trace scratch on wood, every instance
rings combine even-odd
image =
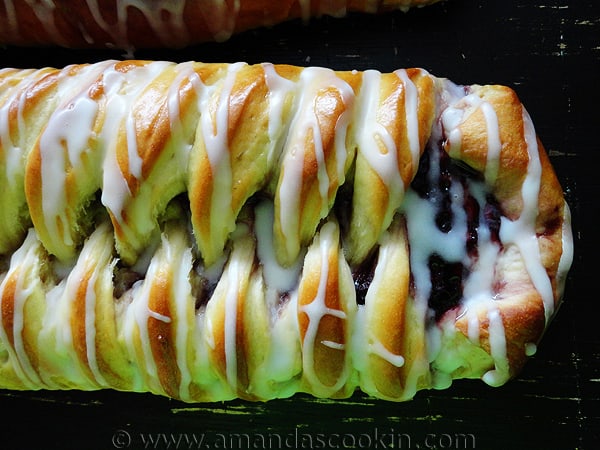
[[[565,10],[569,8],[569,5],[547,5],[543,4],[534,6],[540,9],[548,9]]]
[[[349,417],[343,419],[342,422],[347,423],[364,423],[362,422],[370,423],[375,422],[375,419],[371,417]]]
[[[544,395],[536,394],[525,394],[526,397],[543,399],[547,400],[560,401],[568,401],[581,402],[582,398],[578,397],[561,397]]]
[[[592,20],[588,19],[585,19],[575,20],[574,25],[579,26],[594,26],[600,23],[600,18]]]
[[[172,408],[170,412],[174,414],[183,413],[187,413],[208,412],[220,414],[233,415],[251,415],[255,413],[251,410],[247,410],[232,408],[214,408],[192,407],[185,407],[181,408]]]
[[[547,154],[551,157],[575,157],[578,155],[574,152],[567,152],[554,149],[549,149]]]

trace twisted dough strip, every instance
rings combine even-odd
[[[0,70],[0,184],[6,187],[0,195],[0,254],[4,255],[0,291],[0,386],[16,389],[114,389],[157,393],[190,402],[240,398],[263,400],[306,392],[322,397],[347,397],[357,388],[382,399],[407,400],[421,389],[447,387],[453,379],[478,377],[495,386],[515,375],[535,349],[560,300],[573,254],[569,214],[560,186],[527,113],[511,89],[500,86],[459,86],[415,68],[387,74],[271,65],[175,63],[160,61],[106,61],[57,69]]]
[[[405,10],[434,3],[440,0],[286,0],[271,1],[259,0],[169,0],[89,0],[78,2],[59,0],[39,2],[4,0],[0,5],[0,43],[18,45],[57,45],[65,47],[104,47],[126,49],[157,47],[169,48],[180,47],[207,41],[224,41],[236,33],[255,28],[274,25],[288,20],[300,18],[306,19],[323,15],[342,16],[349,12],[375,13],[397,9]]]

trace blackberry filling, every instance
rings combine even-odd
[[[468,275],[468,269],[464,263],[477,259],[481,228],[487,229],[487,239],[496,244],[501,245],[499,236],[501,217],[499,205],[493,195],[484,192],[481,176],[470,168],[461,163],[453,161],[447,153],[439,146],[428,146],[421,159],[419,168],[411,187],[418,196],[433,206],[435,226],[440,232],[446,235],[455,227],[455,220],[461,220],[465,222],[460,229],[466,229],[464,253],[466,258],[459,260],[448,260],[443,257],[443,249],[432,249],[426,262],[429,272],[431,287],[427,301],[436,321],[440,320],[446,312],[458,307],[463,297],[463,283]]]
[[[431,293],[428,302],[428,306],[434,311],[435,321],[439,320],[446,311],[453,309],[457,307],[462,297],[462,287],[464,267],[462,263],[452,263],[447,261],[438,254],[434,254],[429,257],[428,265],[430,270],[431,284]]]
[[[360,305],[364,305],[367,292],[373,279],[378,257],[378,252],[374,250],[367,259],[360,264],[353,272],[353,276],[356,294],[356,302]]]
[[[501,216],[500,206],[495,198],[489,193],[486,197],[486,203],[484,207],[483,214],[485,220],[490,231],[492,243],[493,242],[501,245],[501,241],[499,235],[500,232]]]
[[[480,206],[476,199],[470,194],[466,180],[460,180],[465,193],[464,206],[467,219],[467,228],[466,245],[467,253],[472,257],[477,256],[478,230],[479,226]]]
[[[427,267],[431,287],[427,300],[436,322],[448,311],[458,307],[463,296],[463,283],[468,275],[468,268],[463,264],[467,260],[472,260],[478,258],[478,248],[481,220],[487,228],[491,242],[499,243],[500,211],[497,203],[492,195],[484,193],[481,177],[478,173],[458,162],[453,161],[440,145],[428,147],[420,159],[419,168],[407,194],[412,197],[416,195],[431,207],[433,224],[416,224],[423,230],[439,230],[439,234],[450,237],[451,230],[465,230],[463,253],[467,256],[458,260],[449,260],[444,257],[445,252],[439,246],[445,243],[430,236],[420,236],[415,240],[432,237],[431,241],[438,244],[425,243],[428,254],[423,262]],[[372,282],[379,252],[374,251],[367,259],[353,269],[353,274],[357,303],[361,305],[365,303],[366,294]],[[464,221],[460,226],[456,226],[457,220]],[[472,186],[476,186],[476,192],[472,192]],[[423,245],[423,242],[417,242],[413,245]],[[415,283],[415,278],[411,276],[411,281]],[[415,292],[414,283],[411,289]]]

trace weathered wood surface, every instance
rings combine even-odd
[[[324,18],[305,23],[297,21],[240,35],[225,43],[201,45],[177,51],[145,51],[134,54],[140,58],[232,62],[237,61],[324,65],[337,69],[377,69],[383,71],[418,66],[459,83],[500,83],[514,87],[527,107],[556,168],[572,208],[576,253],[563,306],[536,354],[519,377],[502,388],[492,389],[478,381],[456,382],[449,390],[421,392],[413,401],[400,404],[377,401],[359,394],[347,401],[323,401],[304,396],[258,404],[237,402],[190,406],[154,396],[111,392],[0,392],[0,407],[5,414],[0,433],[0,449],[34,448],[89,449],[132,448],[231,448],[239,444],[244,448],[292,448],[324,448],[325,441],[339,448],[355,447],[394,448],[564,449],[595,449],[600,443],[600,366],[599,307],[595,297],[598,284],[596,243],[599,182],[595,161],[600,150],[600,140],[597,134],[600,123],[600,3],[595,0],[448,0],[429,8],[374,17],[355,14],[345,19]],[[124,57],[118,52],[0,48],[0,65],[21,67],[63,64]]]

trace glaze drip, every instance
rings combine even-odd
[[[408,202],[404,205],[405,213],[411,223],[410,216],[417,215],[422,221],[413,225],[427,231],[433,224],[438,232],[430,230],[431,236],[421,231],[418,237],[414,237],[411,241],[417,243],[419,239],[433,238],[436,234],[435,244],[431,246],[429,254],[425,256],[421,266],[426,265],[430,275],[428,305],[432,310],[435,320],[439,321],[447,311],[459,307],[463,298],[463,280],[471,271],[473,266],[478,259],[478,253],[481,228],[489,243],[500,244],[499,234],[501,212],[493,195],[484,185],[480,175],[472,170],[452,160],[440,144],[428,146],[420,161],[419,169],[412,183]],[[413,192],[420,200],[412,202]],[[415,279],[420,279],[422,275],[417,275]]]

